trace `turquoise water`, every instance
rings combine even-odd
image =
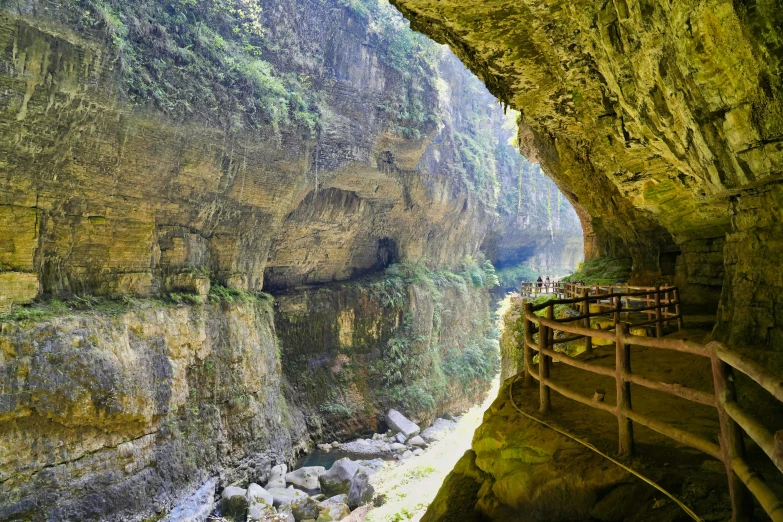
[[[319,450],[315,450],[304,456],[297,464],[297,468],[309,466],[322,466],[328,470],[338,460],[345,457],[356,458],[350,454],[336,450],[326,452]]]

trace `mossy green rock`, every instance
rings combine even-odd
[[[522,112],[519,143],[529,159],[537,159],[575,205],[586,233],[586,257],[632,258],[635,279],[640,282],[676,281],[686,303],[714,311],[720,300],[719,337],[735,343],[783,350],[783,323],[779,315],[781,244],[783,237],[780,175],[783,164],[783,28],[783,11],[778,0],[747,2],[687,0],[595,3],[586,1],[563,3],[528,0],[392,0],[421,32],[449,45],[500,99]]]

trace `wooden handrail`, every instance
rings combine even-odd
[[[769,457],[782,473],[783,471],[783,458],[775,453],[775,444],[774,435],[736,403],[732,401],[725,404],[724,407],[729,416],[748,434]]]
[[[730,350],[721,343],[717,342],[713,342],[708,346],[713,346],[719,359],[748,376],[765,389],[781,402],[783,402],[783,378],[773,375],[762,366],[754,361],[748,359],[740,353]]]
[[[761,478],[750,467],[743,458],[732,459],[732,467],[740,479],[744,484],[756,498],[772,520],[774,522],[783,522],[783,504]]]
[[[741,371],[783,403],[783,378],[775,375],[759,364],[717,342],[712,342],[705,346],[688,340],[661,338],[663,327],[676,319],[678,328],[682,327],[679,292],[676,287],[660,287],[636,294],[615,292],[616,286],[607,287],[607,294],[600,294],[602,287],[552,286],[553,292],[571,296],[583,292],[580,297],[548,301],[540,305],[524,304],[524,338],[525,384],[530,385],[534,379],[539,382],[540,410],[544,414],[551,410],[550,390],[585,405],[614,414],[618,421],[619,454],[632,455],[634,450],[633,423],[638,423],[674,440],[695,448],[723,462],[726,469],[735,522],[750,520],[752,515],[751,495],[755,497],[774,522],[783,522],[783,504],[761,478],[751,470],[744,458],[743,431],[749,435],[770,458],[778,469],[783,473],[783,430],[773,434],[737,404],[731,370]],[[720,424],[719,445],[692,433],[661,422],[633,410],[630,384],[666,393],[682,399],[717,408]],[[629,345],[688,353],[709,359],[712,367],[714,394],[673,383],[658,382],[631,371]],[[616,378],[617,400],[615,406],[592,399],[555,382],[551,375],[551,363],[554,359],[567,365],[602,376]],[[555,345],[583,339],[587,350],[591,349],[593,338],[614,341],[616,358],[614,368],[591,363],[554,350]],[[554,305],[579,305],[583,314],[558,320],[554,316]],[[656,338],[627,334],[629,326],[656,324]],[[620,320],[623,312],[629,317],[631,311],[655,315],[655,319],[635,324]],[[613,325],[609,331],[592,327],[590,318],[613,315]],[[622,306],[622,299],[627,301],[635,295],[643,296],[646,303],[656,302],[637,309]],[[539,353],[538,371],[532,370],[534,350]],[[590,304],[597,305],[608,312],[590,312]],[[572,334],[565,337],[555,338],[556,331]],[[534,312],[545,310],[547,317],[541,317]],[[538,340],[534,336],[534,328],[538,326]],[[583,325],[569,324],[584,321]]]

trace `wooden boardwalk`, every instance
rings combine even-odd
[[[783,379],[717,341],[705,345],[680,336],[664,337],[664,330],[683,328],[678,289],[674,287],[585,286],[569,283],[557,283],[546,289],[522,283],[523,300],[549,293],[557,298],[538,305],[524,303],[524,382],[527,389],[538,383],[539,414],[557,416],[553,411],[551,391],[585,406],[612,414],[617,420],[618,454],[629,458],[635,451],[634,424],[641,425],[664,437],[693,448],[720,461],[727,475],[734,522],[753,520],[753,498],[774,522],[783,522],[783,503],[770,486],[751,466],[745,450],[744,433],[769,457],[776,474],[783,473],[783,430],[772,432],[753,415],[757,413],[739,406],[734,385],[734,372],[740,372],[768,393],[774,400],[783,402]],[[697,423],[693,418],[710,418],[707,414],[683,418],[678,408],[656,394],[690,402],[692,409],[713,412],[713,421]],[[689,383],[667,381],[665,371],[684,362],[686,368],[694,370]],[[583,373],[580,379],[559,379],[551,373],[553,360]],[[565,354],[559,347],[582,343],[583,354],[575,357]],[[555,308],[564,304],[578,313],[556,318]],[[645,374],[632,370],[632,358],[636,368],[645,368]],[[632,401],[632,385],[639,388]],[[598,355],[593,347],[602,344]],[[646,360],[657,355],[660,361]]]

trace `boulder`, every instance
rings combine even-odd
[[[246,496],[247,490],[233,486],[228,486],[223,491],[221,497],[221,509],[224,515],[238,522],[245,522],[248,510],[248,502]]]
[[[318,444],[317,447],[320,451],[327,452],[329,452],[332,448],[331,444]]]
[[[259,485],[252,482],[248,487],[246,495],[249,505],[262,502],[270,506],[274,505],[273,504],[273,496],[265,489]]]
[[[385,416],[385,420],[389,427],[393,430],[403,434],[407,438],[417,435],[420,431],[420,427],[405,417],[399,412],[393,409],[390,409]]]
[[[348,507],[355,508],[361,505],[368,504],[372,500],[374,493],[374,489],[369,480],[370,474],[366,468],[361,467],[352,478],[348,494]]]
[[[413,436],[408,442],[411,446],[415,446],[419,447],[427,445],[426,444],[425,440],[420,436]]]
[[[394,438],[398,443],[403,444],[406,442],[407,438],[404,434],[400,433],[398,433]]]
[[[331,504],[322,503],[317,522],[334,522],[343,520],[346,517],[350,515],[350,509],[348,505],[342,501],[338,503],[329,503]]]
[[[319,480],[320,485],[323,492],[328,495],[348,494],[351,484],[351,480],[359,469],[359,464],[347,458],[343,458],[334,463],[331,469],[320,475]]]
[[[318,503],[307,495],[306,497],[296,500],[290,504],[291,511],[296,521],[299,522],[310,519],[316,519],[320,513],[320,507]]]
[[[412,451],[413,456],[419,456],[424,454],[424,450],[420,448],[418,448]]]
[[[285,464],[281,464],[273,467],[270,473],[270,477],[265,487],[268,490],[275,488],[279,488],[286,489],[286,483],[285,478],[287,470],[287,466]]]
[[[400,460],[405,460],[412,457],[413,455],[413,453],[409,450],[407,451],[406,451],[401,455],[399,457]]]
[[[266,490],[273,496],[273,503],[275,507],[284,508],[290,505],[295,501],[308,496],[307,494],[292,487],[287,488],[270,488]]]
[[[402,452],[407,450],[407,446],[403,444],[399,443],[394,443],[390,446],[393,451],[398,452]]]
[[[332,448],[339,448],[340,444],[339,442],[335,441],[331,443]]]
[[[321,466],[311,466],[309,467],[303,467],[289,473],[285,477],[286,482],[294,485],[306,490],[314,490],[319,488],[319,484],[318,477],[326,471],[325,467]]]
[[[341,495],[336,495],[329,498],[321,502],[322,506],[334,504],[348,504],[348,496],[345,494],[339,494]]]
[[[249,485],[246,495],[248,503],[248,513],[247,518],[248,522],[261,522],[266,520],[268,516],[276,514],[273,505],[273,496],[266,490],[259,485],[254,483]]]

